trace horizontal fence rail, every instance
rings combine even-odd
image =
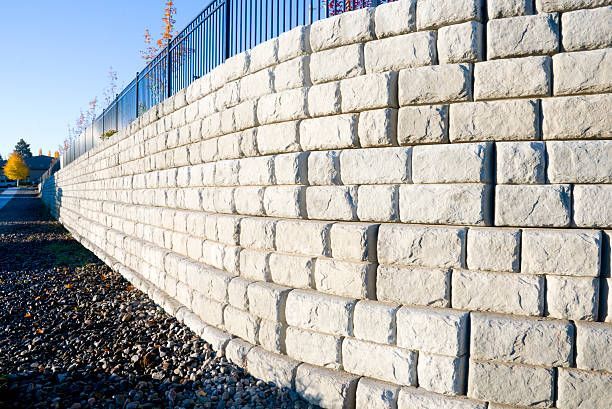
[[[168,45],[143,69],[93,122],[90,127],[74,141],[62,155],[62,165],[65,166],[98,144],[103,136],[107,136],[124,128],[146,111],[190,85],[194,81],[209,72],[229,58],[296,27],[349,11],[378,5],[397,0],[212,0],[197,17],[172,39]]]

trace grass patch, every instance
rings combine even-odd
[[[53,262],[53,267],[67,267],[74,268],[97,262],[96,256],[76,241],[57,241],[45,245],[44,252],[47,253]]]

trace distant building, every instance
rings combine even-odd
[[[29,158],[25,159],[25,161],[30,171],[29,176],[26,180],[26,182],[34,184],[38,184],[42,175],[49,169],[54,158],[50,156],[42,155],[37,156],[33,156]]]
[[[24,160],[29,168],[29,177],[23,181],[27,184],[38,184],[42,175],[49,169],[54,158],[46,155],[41,155],[37,156],[33,156]],[[0,161],[0,186],[14,186],[16,182],[8,180],[4,174],[3,169],[7,161]]]

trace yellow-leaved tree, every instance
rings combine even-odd
[[[21,156],[17,153],[13,152],[9,157],[4,167],[4,173],[6,177],[10,180],[17,180],[17,186],[19,186],[19,181],[27,178],[29,174],[29,169],[27,165]]]

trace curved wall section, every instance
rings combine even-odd
[[[611,8],[609,1],[532,1],[423,0],[403,1],[346,14],[294,30],[235,57],[63,169],[43,187],[43,197],[63,224],[82,242],[232,359],[259,377],[296,388],[306,398],[325,407],[400,408],[500,408],[496,404],[566,408],[604,408],[612,400],[612,317],[610,311],[610,236],[612,229],[612,95]]]

